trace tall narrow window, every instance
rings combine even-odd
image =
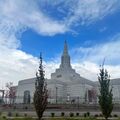
[[[24,90],[24,94],[23,103],[26,104],[30,104],[30,91],[26,90],[25,92]]]

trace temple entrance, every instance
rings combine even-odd
[[[30,91],[26,90],[28,91],[24,91],[24,95],[23,102],[25,104],[30,104]]]

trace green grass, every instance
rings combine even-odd
[[[71,117],[73,118],[69,117],[57,117],[53,118],[51,117],[49,118],[44,118],[41,120],[98,120],[96,118],[90,117],[85,118],[77,117]],[[21,118],[17,117],[19,118],[15,118],[9,120],[36,120],[35,118],[25,117],[26,118]],[[0,120],[8,120],[10,119],[5,118],[4,119],[2,115],[0,118]],[[118,119],[114,119],[116,120],[120,120],[119,117]],[[102,118],[101,120],[103,120]],[[112,120],[114,120],[113,118]],[[100,120],[100,119],[99,118],[99,120]]]
[[[97,120],[93,118],[53,118],[51,119],[47,119],[50,120]]]
[[[63,117],[65,118],[46,118],[43,120],[97,120],[93,118],[76,118],[78,117],[69,118]],[[36,120],[36,119],[28,117],[24,117],[26,118],[14,118],[10,120]],[[8,120],[6,118],[0,117],[0,120]]]
[[[12,120],[37,120],[32,118],[27,117],[25,118],[15,118]]]

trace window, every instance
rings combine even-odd
[[[30,91],[26,90],[25,92],[24,90],[24,94],[23,103],[28,104],[30,104]]]
[[[57,79],[58,78],[62,77],[62,75],[57,75]]]

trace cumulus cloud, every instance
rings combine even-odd
[[[81,76],[93,81],[97,81],[98,80],[98,76],[100,67],[100,65],[94,62],[87,61],[83,61],[85,62],[77,63],[79,62],[75,63],[72,64],[73,68],[77,69],[76,70]],[[107,70],[110,75],[111,79],[120,78],[120,65],[118,64],[119,65],[114,65],[110,64],[108,65],[104,64],[106,65],[104,66]]]
[[[88,61],[83,61],[85,62],[79,63],[78,62],[72,63],[73,68],[77,71],[76,72],[80,74],[80,76],[84,77],[85,78],[93,81],[97,81],[97,76],[99,72],[99,68],[98,64],[93,63]],[[89,69],[90,68],[92,69]]]
[[[18,80],[28,78],[33,76],[34,78],[36,70],[37,63],[38,65],[37,59],[38,58],[36,58],[31,55],[25,53],[19,50],[11,49],[4,48],[5,49],[1,48],[3,49],[0,49],[0,51],[2,50],[2,52],[0,52],[0,68],[1,73],[0,74],[0,81],[1,85],[0,86],[4,86],[6,82],[14,82],[14,84],[17,84]]]
[[[76,48],[72,50],[71,51],[71,55],[75,57],[72,58],[75,58],[73,63],[81,63],[79,64],[81,65],[77,64],[77,66],[80,66],[79,68],[77,67],[76,67],[80,74],[81,73],[82,73],[80,67],[84,70],[84,69],[88,71],[85,75],[85,71],[83,74],[85,76],[88,78],[89,76],[90,80],[92,78],[97,78],[97,74],[99,73],[99,68],[105,58],[105,68],[107,69],[111,76],[111,78],[116,78],[120,77],[120,60],[119,62],[120,58],[120,48],[119,50],[120,46],[120,34],[118,34],[112,37],[107,40],[109,42],[98,44],[97,44],[93,46],[87,48],[83,47]],[[90,75],[92,71],[92,73],[95,73],[91,75]]]
[[[106,64],[110,64],[115,65],[120,64],[119,58],[120,60],[119,52],[120,54],[120,49],[118,49],[120,46],[120,34],[118,34],[116,35],[105,40],[105,41],[109,41],[107,42],[106,42],[99,44],[96,43],[96,45],[89,47],[82,47],[76,48],[72,50],[72,54],[76,53],[76,56],[73,56],[77,59],[80,59],[81,57],[81,61],[87,60],[88,61],[94,62],[98,64],[101,64],[104,58],[106,59],[105,62],[106,60]]]
[[[39,63],[39,59],[35,57],[20,50],[15,49],[11,49],[4,47],[5,48],[1,47],[0,48],[0,59],[1,57],[0,62],[0,87],[5,87],[5,84],[8,82],[13,82],[15,86],[16,85],[17,85],[19,80],[21,80],[35,77],[36,72],[38,68]],[[43,63],[45,71],[45,76],[46,78],[50,78],[50,74],[56,70],[54,69],[58,67],[58,63],[54,62],[55,61],[51,61],[49,62],[45,62]]]
[[[0,10],[1,12],[0,17],[3,21],[7,19],[10,22],[7,24],[15,23],[11,25],[18,27],[16,28],[23,26],[30,28],[43,35],[53,35],[58,33],[62,33],[66,32],[67,29],[64,24],[61,23],[50,18],[44,14],[39,10],[39,6],[37,5],[37,1],[31,0],[27,1],[21,0],[15,1],[17,0],[7,0],[5,1],[1,1],[0,4]],[[20,26],[16,26],[19,24],[20,24]]]
[[[1,70],[0,77],[0,86],[4,85],[6,82],[11,81],[17,84],[18,80],[27,78],[34,77],[38,64],[38,58],[35,57],[18,49],[21,45],[20,41],[20,37],[24,31],[28,30],[26,29],[31,29],[35,31],[41,35],[47,35],[51,36],[57,34],[61,34],[72,30],[71,26],[79,24],[86,24],[96,20],[102,19],[102,18],[118,9],[119,4],[119,0],[110,1],[108,0],[100,1],[102,0],[90,0],[92,1],[84,0],[62,0],[60,1],[56,0],[52,2],[50,1],[52,0],[41,0],[41,4],[39,0],[0,0],[0,72]],[[58,68],[58,63],[51,61],[53,62],[49,62],[45,63],[45,65],[46,77],[50,78],[50,73],[54,71],[57,66]],[[73,63],[73,67],[75,67],[79,73],[88,76],[85,71],[82,73],[81,69],[77,66],[84,67],[85,69],[94,63],[86,62],[84,65]],[[96,63],[93,68],[93,72],[96,71]],[[51,7],[46,8],[47,6],[45,5],[49,5]],[[118,71],[118,69],[120,67],[116,67]],[[55,15],[58,17],[53,16],[51,15]],[[56,11],[58,13],[53,13]],[[112,67],[111,70],[113,70]]]

